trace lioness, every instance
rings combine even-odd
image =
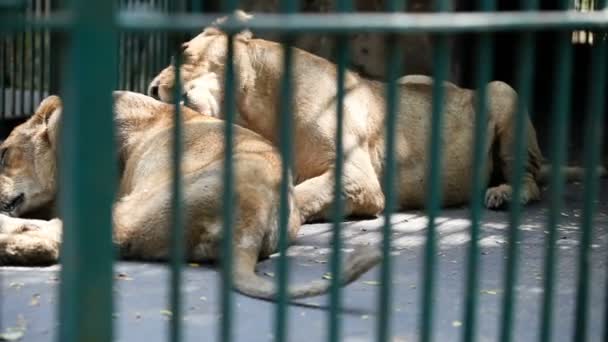
[[[333,196],[333,171],[336,154],[336,105],[337,73],[336,66],[328,61],[299,49],[293,48],[293,102],[292,111],[294,126],[296,201],[303,221],[328,218]],[[383,210],[385,201],[381,182],[385,160],[385,83],[365,79],[352,72],[347,72],[345,77],[344,122],[344,183],[345,215],[375,216]],[[283,70],[283,50],[281,44],[252,37],[251,32],[244,32],[234,37],[234,63],[237,81],[236,94],[238,114],[236,122],[262,135],[274,143],[278,143],[277,116]],[[424,207],[427,176],[427,155],[432,103],[432,79],[425,76],[406,76],[399,80],[400,96],[396,140],[398,202],[402,210]],[[446,82],[443,115],[441,180],[443,206],[463,205],[469,200],[471,189],[472,152],[475,117],[476,92]],[[183,63],[181,70],[184,99],[191,108],[221,117],[228,36],[214,25],[182,45]],[[517,94],[510,86],[496,80],[487,85],[488,103],[486,152],[488,157],[486,182],[494,168],[493,156],[504,181],[486,190],[485,205],[489,208],[501,208],[511,200],[512,189],[510,183],[514,158],[512,151]],[[537,183],[542,160],[534,129],[526,115],[527,155],[520,202],[524,203],[538,199],[540,192]],[[157,75],[148,88],[149,95],[166,102],[173,101],[174,71],[171,65]],[[238,13],[241,18],[247,19],[247,14]]]
[[[171,196],[171,161],[173,106],[136,93],[116,91],[114,95],[114,112],[120,161],[123,166],[119,184],[118,197],[113,209],[113,240],[123,257],[147,260],[166,259],[169,252],[169,243]],[[58,129],[62,108],[60,97],[50,96],[42,102],[34,115],[26,122],[15,128],[0,146],[0,243],[0,264],[32,265],[54,263],[58,258],[63,223],[57,219],[46,221],[14,218],[53,202],[57,193],[57,173]],[[272,145],[257,134],[235,126],[234,154],[235,174],[234,280],[236,289],[245,295],[272,300],[276,294],[274,284],[256,275],[254,271],[258,259],[266,257],[277,250],[278,228],[279,188],[281,180],[280,158]],[[222,191],[223,145],[224,121],[183,108],[183,139],[184,147],[182,165],[184,194],[185,232],[187,257],[191,260],[217,259],[220,253]],[[341,283],[348,284],[379,261],[379,253],[370,247],[354,251],[345,268]],[[316,295],[326,292],[330,283],[324,280],[289,288],[291,299]],[[290,241],[294,239],[301,225],[291,190],[288,202],[291,213],[288,228]]]

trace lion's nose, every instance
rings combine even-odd
[[[158,100],[160,99],[159,96],[159,87],[156,85],[151,85],[148,91],[149,96],[150,96]]]

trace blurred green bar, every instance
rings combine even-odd
[[[539,342],[547,342],[552,341],[553,315],[554,308],[553,299],[556,284],[555,269],[557,264],[556,241],[558,232],[557,227],[561,213],[563,201],[564,178],[560,168],[566,163],[566,129],[569,125],[571,102],[572,62],[573,64],[572,31],[559,31],[558,36],[558,45],[556,49],[556,61],[554,74],[556,75],[555,84],[552,122],[553,122],[551,159],[552,169],[550,181],[550,205],[547,222],[546,250],[544,260],[543,296],[541,314],[541,322],[539,338]],[[573,4],[568,0],[562,0],[560,5],[562,9],[566,10]]]
[[[35,100],[34,96],[36,87],[34,82],[35,78],[35,62],[37,55],[35,47],[35,38],[36,32],[32,29],[28,30],[29,38],[29,56],[30,60],[29,77],[29,83],[28,81],[29,89],[29,106],[26,111],[27,115],[34,112],[35,107],[34,106]],[[32,0],[30,4],[29,11],[29,17],[35,17],[36,4],[36,0]]]
[[[330,342],[341,341],[341,324],[340,313],[342,304],[340,280],[342,256],[342,240],[341,236],[344,207],[342,196],[343,181],[344,151],[343,137],[344,127],[343,128],[344,117],[345,77],[349,58],[349,46],[348,37],[344,35],[336,36],[335,44],[336,59],[338,66],[337,78],[336,119],[336,153],[335,168],[332,231],[333,229],[332,244],[332,252],[330,264],[331,283],[330,290],[330,300],[329,323],[327,339]],[[352,4],[351,0],[338,0],[336,3],[338,12],[348,12],[352,10]]]
[[[268,31],[293,33],[302,32],[333,33],[362,32],[413,32],[445,33],[544,30],[559,27],[565,29],[605,29],[608,25],[608,11],[583,12],[545,11],[538,13],[505,12],[489,13],[396,13],[306,14],[302,13],[288,15],[272,14],[258,14],[246,23],[233,21],[219,25],[224,30],[234,32],[247,28],[260,32]],[[199,33],[202,27],[208,26],[217,19],[217,15],[207,14],[178,14],[170,15],[134,13],[122,11],[117,15],[117,25],[122,29],[133,31],[181,31]],[[0,31],[12,31],[29,27],[65,31],[73,26],[73,14],[59,11],[52,16],[34,21],[26,19],[0,23]]]
[[[395,135],[397,123],[397,112],[399,111],[400,95],[397,79],[401,76],[404,57],[403,48],[399,43],[399,37],[394,34],[389,34],[385,41],[387,51],[386,60],[386,74],[388,78],[386,86],[386,123],[385,170],[382,184],[385,197],[384,222],[382,229],[383,240],[382,245],[382,260],[380,278],[380,288],[378,302],[377,341],[391,341],[392,279],[392,265],[391,250],[392,228],[392,214],[397,209],[396,202],[399,196],[396,180]],[[407,7],[406,0],[390,0],[385,3],[386,12],[395,12],[402,11]]]
[[[585,12],[545,11],[541,13],[504,12],[482,13],[468,13],[464,12],[448,13],[345,13],[315,14],[301,13],[288,15],[280,14],[257,14],[245,23],[236,21],[224,23],[218,26],[229,32],[237,32],[245,28],[260,32],[267,31],[297,33],[307,32],[328,33],[371,32],[409,32],[448,33],[473,32],[545,30],[556,27],[572,29],[577,28],[592,28],[605,29],[608,25],[608,11]],[[118,25],[122,28],[130,30],[159,30],[200,32],[201,27],[211,24],[218,16],[189,14],[165,16],[152,14],[148,15],[123,12],[118,15]],[[56,26],[62,23],[52,22]],[[8,23],[14,25],[19,25],[19,23]]]
[[[428,342],[432,341],[434,294],[436,254],[436,234],[435,219],[440,214],[441,196],[440,162],[441,158],[441,140],[443,101],[445,94],[443,83],[446,79],[448,68],[448,60],[447,37],[442,35],[436,37],[436,42],[433,54],[435,68],[434,72],[431,132],[429,149],[430,153],[428,169],[426,209],[428,220],[424,257],[422,297],[421,336],[421,342]]]
[[[61,215],[63,219],[63,241],[61,255],[62,268],[60,285],[59,326],[57,341],[66,342],[76,341],[103,342],[111,341],[113,336],[112,314],[113,304],[112,268],[113,258],[111,208],[115,193],[116,165],[113,132],[112,101],[111,92],[115,85],[116,50],[117,38],[113,23],[114,1],[71,1],[75,24],[70,39],[67,74],[68,78],[64,88],[64,109],[62,119],[61,136],[60,186],[59,199]]]
[[[477,46],[476,103],[473,155],[472,188],[470,207],[471,222],[470,233],[470,244],[467,257],[467,270],[465,288],[465,300],[462,338],[463,342],[472,342],[476,341],[479,278],[479,245],[480,221],[482,217],[487,179],[487,153],[485,148],[487,136],[486,130],[487,114],[487,84],[491,81],[493,64],[493,41],[490,33],[481,33],[477,38]],[[496,5],[495,0],[480,0],[479,9],[485,12],[495,11]]]
[[[234,73],[233,59],[234,55],[234,47],[233,36],[229,34],[229,39],[226,60],[225,95],[224,99],[225,125],[225,148],[224,152],[225,160],[224,164],[223,191],[223,227],[221,263],[222,269],[221,286],[221,324],[220,341],[224,342],[228,342],[232,341],[233,334],[233,315],[232,278],[233,254],[234,196],[233,161],[232,157],[233,153],[233,139],[234,131],[233,126],[236,108]]]
[[[174,61],[175,73],[175,86],[173,90],[174,108],[173,145],[172,173],[171,230],[171,263],[170,302],[171,307],[170,334],[170,341],[174,342],[178,342],[182,340],[182,304],[181,289],[182,279],[181,268],[185,258],[184,249],[184,230],[183,195],[181,171],[181,162],[183,151],[182,122],[182,118],[180,105],[182,92],[180,69],[182,57],[179,49],[177,48]]]
[[[19,112],[22,116],[25,112],[25,93],[26,89],[25,84],[25,77],[26,69],[25,71],[26,51],[26,35],[24,31],[20,36],[19,52],[21,63],[18,63],[19,69],[19,78],[20,100],[20,110]]]
[[[11,97],[12,99],[10,108],[8,111],[13,114],[17,112],[16,103],[17,98],[16,95],[16,86],[13,81],[13,83],[10,89],[11,89]],[[11,39],[12,43],[11,45],[12,51],[12,60],[15,61],[17,60],[17,36],[18,35],[14,34]],[[17,69],[14,63],[10,69],[11,77],[12,75],[11,79],[16,80],[17,76]]]
[[[582,232],[579,253],[574,336],[572,341],[588,341],[588,313],[589,295],[591,251],[590,247],[593,236],[594,219],[597,206],[599,181],[596,170],[602,151],[602,132],[605,128],[605,110],[607,74],[607,45],[606,40],[596,39],[592,52],[590,74],[590,96],[588,100],[588,111],[585,131],[584,152],[584,164],[585,168],[584,183],[584,200],[581,227]],[[598,8],[606,7],[606,0],[598,1]]]
[[[4,80],[6,78],[5,71],[8,59],[7,52],[6,54],[7,49],[6,44],[5,33],[1,33],[0,36],[0,80]],[[3,85],[0,94],[0,113],[6,116],[9,113],[5,113],[5,105],[6,101],[5,94],[5,89]]]
[[[432,338],[434,306],[434,296],[436,257],[436,231],[435,220],[440,212],[442,187],[440,170],[441,164],[441,137],[443,126],[443,105],[445,90],[443,83],[447,77],[449,69],[449,60],[448,37],[444,34],[434,35],[435,41],[433,52],[433,62],[434,70],[431,122],[428,162],[428,177],[426,181],[426,209],[428,220],[424,257],[423,272],[423,282],[421,302],[422,308],[421,317],[420,342],[431,342]],[[445,0],[438,0],[436,4],[438,12],[444,12],[449,10],[449,2]]]
[[[293,70],[293,54],[292,47],[295,40],[292,36],[284,35],[282,38],[284,55],[283,60],[283,74],[279,115],[279,146],[282,162],[282,180],[280,189],[279,232],[278,248],[279,256],[277,263],[277,307],[275,313],[275,335],[274,340],[279,342],[288,341],[288,306],[288,298],[289,270],[287,254],[287,250],[289,243],[289,235],[288,230],[290,209],[289,205],[290,169],[293,162],[293,143],[292,139],[293,129],[292,109],[293,105],[292,98],[293,88],[292,84]],[[296,13],[299,4],[297,0],[285,0],[281,2],[281,13]]]
[[[533,67],[535,52],[534,44],[535,38],[532,32],[526,32],[521,34],[517,60],[519,65],[516,90],[518,94],[517,108],[515,120],[513,152],[514,159],[510,181],[512,188],[512,199],[509,203],[509,222],[507,256],[505,265],[504,292],[502,307],[502,317],[500,335],[500,342],[508,342],[512,341],[513,323],[513,318],[516,307],[515,287],[517,283],[518,247],[522,205],[519,200],[522,193],[522,183],[525,163],[528,157],[527,150],[526,117],[525,119],[526,110],[532,108],[531,95],[534,71]],[[529,0],[524,3],[523,9],[535,14],[538,6],[537,0]]]

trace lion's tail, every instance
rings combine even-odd
[[[578,182],[583,181],[585,174],[585,168],[576,166],[565,166],[560,168],[566,182]],[[550,164],[543,164],[538,175],[537,180],[539,183],[546,184],[550,182],[550,178],[552,167]],[[604,166],[599,166],[596,168],[597,176],[602,177],[608,176],[608,172]]]
[[[268,300],[276,300],[278,292],[274,282],[270,281],[259,276],[255,272],[255,265],[249,257],[245,256],[246,260],[240,260],[237,252],[235,263],[234,286],[237,291],[245,295],[256,298]],[[343,266],[343,270],[340,276],[340,285],[343,286],[352,282],[357,279],[381,260],[381,255],[380,251],[372,247],[358,247],[349,256]],[[289,286],[287,295],[290,300],[320,295],[328,292],[331,285],[331,280],[321,279],[307,283]]]

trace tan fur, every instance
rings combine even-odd
[[[296,199],[302,220],[327,219],[330,215],[333,192],[333,168],[336,152],[336,66],[324,59],[294,48],[293,78],[294,88],[292,112],[294,122]],[[346,95],[344,101],[344,196],[346,200],[346,214],[366,216],[379,214],[384,209],[384,195],[381,186],[385,160],[385,84],[365,79],[352,72],[347,72],[345,79]],[[283,52],[281,45],[270,41],[237,35],[234,44],[234,62],[238,83],[236,94],[238,114],[237,123],[262,135],[274,143],[278,143],[278,107],[281,89]],[[414,75],[399,79],[399,110],[396,130],[397,186],[399,193],[399,205],[403,209],[424,207],[428,177],[427,160],[430,132],[433,83],[430,77]],[[473,131],[475,118],[476,92],[446,82],[443,115],[441,181],[443,206],[467,204],[471,191]],[[184,97],[192,108],[221,117],[227,36],[216,28],[210,27],[184,45],[184,63],[181,70]],[[487,139],[485,150],[488,156],[487,177],[495,169],[502,172],[505,183],[487,190],[485,203],[488,208],[503,208],[510,200],[511,187],[508,183],[511,176],[513,158],[512,151],[517,94],[510,86],[495,80],[487,85],[488,100]],[[521,202],[539,199],[537,180],[542,158],[531,122],[526,115],[527,155]],[[174,82],[174,69],[170,65],[152,81],[148,93],[163,101],[172,102]],[[498,156],[499,165],[492,165],[492,155]]]
[[[127,92],[114,92],[114,112],[117,129],[119,158],[124,166],[113,211],[113,239],[123,257],[142,260],[168,259],[169,251],[171,196],[171,165],[173,106],[158,101],[144,95]],[[52,204],[57,192],[56,180],[57,128],[62,109],[60,99],[54,96],[45,99],[34,116],[16,128],[0,146],[0,151],[7,151],[7,157],[0,172],[0,264],[38,265],[56,262],[59,254],[62,226],[60,220],[45,221],[16,218],[40,207]],[[279,189],[281,181],[281,160],[273,146],[259,135],[235,125],[234,153],[235,171],[234,261],[235,286],[238,291],[251,296],[268,299],[274,298],[276,291],[273,283],[256,275],[255,269],[258,259],[267,257],[277,249],[278,231]],[[186,249],[188,259],[195,261],[219,258],[222,229],[222,174],[224,155],[224,121],[183,108],[183,135],[184,149],[181,167],[183,176]],[[342,279],[344,284],[351,282],[379,261],[379,251],[363,248],[357,251],[347,263]],[[291,287],[288,294],[293,298],[322,294],[328,290],[330,282],[323,281]],[[289,240],[293,241],[300,227],[298,213],[290,186],[288,202],[290,214],[288,225]],[[22,200],[15,203],[14,197],[22,196]]]

